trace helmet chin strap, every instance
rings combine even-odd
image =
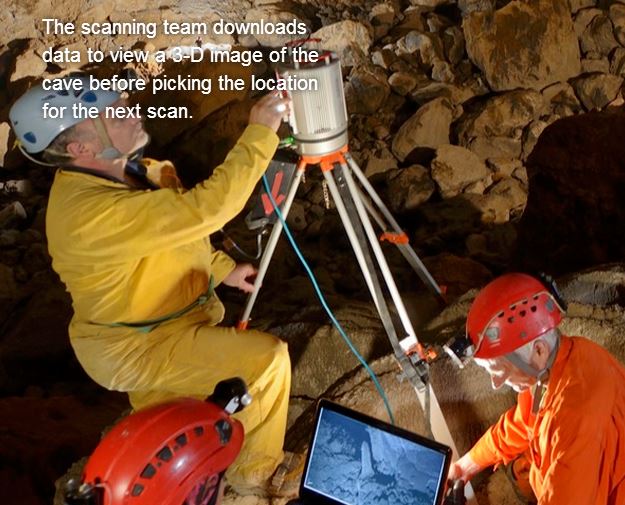
[[[544,368],[541,370],[537,370],[513,352],[506,355],[505,358],[514,366],[519,369],[524,373],[532,377],[536,377],[536,382],[532,389],[533,396],[532,413],[535,414],[539,411],[551,368],[553,365],[559,349],[560,338],[558,337],[554,346],[550,353]]]
[[[92,119],[99,138],[104,147],[104,149],[94,157],[98,158],[112,160],[128,157],[123,154],[116,148],[113,145],[109,135],[99,115]]]

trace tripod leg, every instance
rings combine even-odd
[[[383,223],[381,216],[373,208],[374,203],[382,213],[395,233],[400,234],[404,233],[400,226],[394,218],[364,174],[350,155],[346,153],[345,158],[353,172],[373,203],[373,205],[365,199],[361,198],[367,209],[383,231],[387,231],[387,227]],[[436,295],[444,301],[442,292],[439,285],[431,275],[414,250],[408,243],[398,243],[397,246],[401,253],[417,274],[425,285],[429,287]]]
[[[400,294],[397,288],[391,272],[376,235],[364,205],[359,196],[359,191],[346,164],[342,164],[343,171],[343,175],[352,198],[354,202],[358,217],[363,226],[371,247],[375,256],[392,299],[395,305],[406,335],[412,337],[416,338],[416,335]]]
[[[240,329],[246,329],[249,322],[249,318],[268,268],[270,262],[276,247],[283,228],[282,222],[278,220],[273,227],[264,252],[259,263],[258,272],[254,282],[254,290],[249,294],[239,322],[237,326]],[[288,214],[305,171],[305,166],[301,164],[298,168],[287,195],[283,208],[281,212],[285,220]]]
[[[356,208],[358,215],[367,235],[377,261],[401,320],[408,335],[417,338],[391,273],[364,205],[360,198],[361,194],[346,166],[344,166],[343,174]],[[429,430],[433,435],[435,439],[451,447],[455,457],[459,456],[454,442],[433,389],[429,381],[425,384],[427,389],[422,388],[416,380],[415,365],[402,353],[396,356],[404,373],[414,387],[424,412]],[[475,505],[472,489],[469,485],[467,489],[467,497],[470,498],[469,503]],[[389,338],[393,339],[394,335],[389,333]],[[399,344],[392,343],[394,348]]]
[[[390,316],[370,253],[365,235],[360,223],[356,218],[356,214],[351,197],[347,194],[348,198],[344,198],[330,170],[323,172],[329,190],[336,207],[349,240],[377,310],[380,315],[386,330],[395,333]],[[390,327],[387,326],[390,321]]]

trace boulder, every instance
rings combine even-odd
[[[495,12],[472,12],[464,18],[463,25],[468,55],[472,62],[482,70],[490,87],[497,92],[519,88],[529,88],[539,90],[554,82],[566,80],[579,74],[581,68],[578,41],[574,31],[567,0],[539,0],[530,3],[514,0]]]

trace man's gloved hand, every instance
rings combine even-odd
[[[466,505],[466,499],[464,493],[464,481],[458,480],[451,485],[449,490],[443,502],[443,505]]]
[[[237,288],[246,293],[251,293],[254,289],[253,282],[248,281],[248,278],[252,278],[257,275],[257,270],[251,263],[244,263],[242,264],[238,264],[222,282],[224,284],[230,287]]]
[[[283,118],[287,117],[290,109],[291,100],[288,98],[282,98],[279,93],[270,93],[259,100],[251,109],[249,117],[249,124],[261,124],[270,128],[275,132],[277,131]]]
[[[449,467],[448,480],[454,482],[461,479],[464,483],[470,480],[483,469],[475,463],[468,452]]]

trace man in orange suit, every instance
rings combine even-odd
[[[519,393],[517,404],[500,417],[465,455],[450,467],[449,479],[467,481],[480,471],[493,465],[505,464],[510,468],[519,488],[534,493],[527,501],[545,505],[625,505],[625,368],[600,346],[584,338],[563,336],[557,328],[563,317],[565,306],[554,287],[525,274],[506,274],[489,283],[476,297],[467,317],[467,335],[474,360],[489,373],[494,389],[507,385]],[[523,468],[528,482],[523,486]]]

